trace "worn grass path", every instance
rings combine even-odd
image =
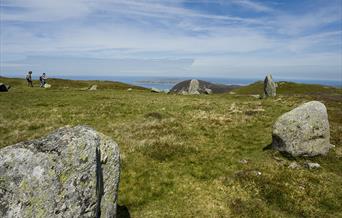
[[[127,207],[132,217],[297,217],[342,217],[342,94],[341,89],[286,83],[281,84],[279,90],[280,95],[273,99],[260,100],[248,94],[259,94],[262,84],[256,84],[235,91],[235,94],[189,96],[158,94],[134,87],[131,92],[126,91],[129,86],[120,83],[80,81],[50,80],[52,89],[28,88],[23,80],[0,78],[0,82],[8,83],[13,86],[9,93],[0,93],[0,147],[43,136],[57,128],[67,125],[88,125],[114,139],[120,146],[122,158],[122,169],[119,198],[119,204]],[[272,150],[262,150],[271,140],[272,125],[278,116],[309,100],[319,100],[327,105],[331,131],[331,143],[337,146],[325,157],[289,159]],[[293,161],[303,163],[308,160],[318,162],[323,166],[319,170],[289,169],[288,165]],[[86,88],[95,83],[99,85],[97,91],[87,91]],[[239,162],[243,159],[247,160],[247,165]]]

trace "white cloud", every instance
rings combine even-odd
[[[257,1],[245,0],[233,0],[231,3],[238,5],[242,7],[243,7],[259,12],[269,12],[274,10],[270,7],[264,4],[256,2]]]
[[[274,9],[260,2],[244,0],[227,2],[223,1],[213,1],[218,3],[238,5],[249,10],[260,12],[270,12],[262,16],[251,18],[235,15],[228,10],[225,15],[212,13],[208,11],[192,10],[183,6],[184,1],[154,0],[142,1],[130,0],[1,0],[1,19],[3,23],[0,36],[0,61],[3,67],[9,56],[22,60],[32,55],[54,57],[104,59],[120,60],[124,63],[123,59],[132,60],[140,59],[146,61],[156,59],[170,60],[179,59],[194,59],[194,63],[187,68],[177,62],[173,62],[178,66],[182,66],[180,72],[194,73],[198,72],[203,74],[212,72],[219,73],[238,71],[248,74],[248,72],[287,69],[286,66],[305,71],[312,70],[312,66],[316,66],[316,70],[328,69],[332,72],[342,65],[338,59],[341,55],[341,30],[322,30],[318,28],[338,22],[342,12],[335,13],[337,9],[330,7],[324,7],[313,12],[307,12],[300,14],[294,14]],[[133,69],[125,69],[130,72],[149,72],[153,71],[168,72],[167,68],[171,68],[168,61],[161,61],[159,65],[143,65],[146,69],[142,68],[136,64],[132,64]],[[115,64],[118,68],[123,69],[121,64]],[[19,61],[10,63],[21,65]],[[4,10],[10,6],[12,10]],[[53,64],[49,61],[51,66],[59,66]],[[80,66],[80,72],[85,70]],[[77,66],[72,65],[74,71]],[[45,65],[45,68],[53,69]]]

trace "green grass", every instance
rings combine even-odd
[[[280,84],[277,98],[261,100],[248,95],[261,93],[262,86],[256,84],[236,90],[237,95],[231,94],[188,96],[151,93],[147,90],[119,83],[95,81],[50,80],[51,89],[27,88],[24,80],[0,78],[0,81],[13,86],[8,93],[0,93],[0,147],[43,136],[57,128],[68,125],[88,125],[114,139],[119,144],[122,158],[122,168],[119,197],[119,205],[126,205],[132,217],[342,217],[342,132],[341,89],[325,88],[321,86],[287,83]],[[309,100],[318,100],[324,102],[328,109],[331,132],[331,141],[336,147],[330,151],[329,156],[310,158],[295,158],[301,164],[308,160],[320,163],[322,167],[318,170],[296,169],[288,169],[288,165],[293,161],[272,150],[262,150],[271,140],[272,125],[278,116]],[[84,90],[93,84],[98,84],[98,91]],[[242,159],[248,160],[247,164],[238,163]],[[131,92],[126,90],[132,88]]]

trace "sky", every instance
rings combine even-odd
[[[342,80],[342,0],[57,0],[0,0],[0,76],[23,75],[30,70],[37,74],[45,73],[55,76],[161,76],[174,77],[187,76],[200,77],[259,78],[271,72],[274,77],[319,80]]]

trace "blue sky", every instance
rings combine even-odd
[[[256,78],[271,72],[275,77],[284,78],[341,80],[342,74],[342,0],[144,0],[1,0],[0,28],[0,74],[8,76],[25,74],[26,71],[31,70],[38,74],[45,72],[49,75],[76,76],[80,75],[123,76],[172,76]]]

